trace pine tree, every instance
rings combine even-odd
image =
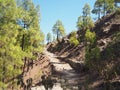
[[[83,6],[83,15],[78,17],[77,25],[78,29],[79,31],[80,29],[80,34],[79,37],[80,35],[80,40],[83,41],[85,36],[86,30],[89,29],[93,28],[94,24],[91,18],[90,13],[90,6],[88,4],[85,4],[84,8]]]
[[[105,13],[110,13],[115,11],[115,7],[114,0],[106,0],[107,5],[105,6],[107,6],[106,10],[107,12]]]
[[[81,17],[80,15],[77,22],[77,26],[79,30],[85,29],[83,30],[85,30],[89,28],[92,28],[94,25],[90,15],[90,6],[88,4],[84,4],[86,5],[83,7],[83,15]]]
[[[39,20],[39,10],[37,6],[36,8],[31,0],[0,0],[0,89],[4,89],[8,87],[6,86],[13,86],[12,89],[17,90],[19,90],[16,88],[17,78],[14,78],[18,76],[23,73],[22,72],[21,67],[22,67],[24,63],[23,62],[24,57],[32,57],[32,53],[34,52],[38,52],[42,50],[44,38],[44,34],[40,31]]]
[[[50,43],[52,38],[51,35],[50,31],[48,34],[47,32],[47,42]]]
[[[118,7],[119,2],[120,4],[120,0],[114,0],[115,6],[117,9]]]
[[[98,20],[101,16],[102,10],[102,6],[103,6],[101,2],[103,1],[101,0],[97,0],[94,5],[94,10],[93,8],[92,13],[98,15]]]
[[[38,51],[37,49],[42,47],[39,46],[42,46],[42,43],[44,39],[44,35],[43,34],[41,30],[40,32],[39,19],[40,21],[39,13],[39,9],[38,5],[36,8],[34,5],[32,1],[30,0],[23,0],[22,4],[21,8],[22,7],[23,12],[21,12],[22,15],[20,20],[19,21],[21,26],[23,26],[22,30],[21,31],[21,37],[22,35],[21,42],[21,46],[22,50],[26,51],[30,50],[31,51]]]
[[[53,33],[56,34],[57,38],[57,41],[59,41],[59,38],[65,35],[65,30],[63,25],[61,21],[59,20],[54,24],[53,29]]]
[[[12,79],[13,77],[14,75],[14,77],[20,74],[21,73],[21,69],[19,68],[23,65],[22,58],[23,57],[24,57],[23,53],[20,47],[16,45],[18,44],[17,43],[16,39],[18,34],[18,30],[19,26],[16,21],[18,17],[17,13],[18,9],[15,7],[17,7],[15,1],[13,0],[4,0],[0,2],[0,13],[1,11],[0,20],[0,64],[1,62],[0,67],[0,89],[3,88],[4,90],[6,86],[7,88],[8,81]],[[12,83],[11,81],[8,83]],[[13,12],[14,10],[14,14]]]
[[[98,19],[102,16],[100,15],[104,15],[104,16],[109,13],[113,12],[115,9],[114,0],[96,0],[95,4],[94,5],[94,10],[93,8],[92,13],[98,15]]]

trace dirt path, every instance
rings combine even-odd
[[[74,72],[76,71],[72,69],[74,68],[70,68],[72,67],[67,63],[63,61],[61,60],[63,59],[58,59],[58,55],[57,57],[56,55],[45,50],[45,54],[47,55],[50,60],[50,61],[53,65],[56,72],[58,73],[57,76],[61,77],[61,78],[66,80],[68,84],[74,86],[78,85],[78,82],[80,85],[80,80],[82,85],[86,77],[84,73],[80,73]]]
[[[78,83],[79,85],[81,80],[81,84],[83,84],[82,81],[83,83],[85,79],[85,75],[83,74],[77,73],[73,70],[69,64],[63,61],[61,60],[63,59],[58,59],[58,56],[54,55],[56,54],[51,53],[46,50],[44,52],[47,57],[49,58],[50,62],[54,67],[54,71],[56,72],[55,76],[60,79],[56,80],[58,81],[57,85],[54,85],[52,90],[57,90],[55,89],[60,90],[65,90],[62,88],[66,88],[66,85],[68,88],[68,86],[72,88],[73,89],[68,89],[71,90],[79,90],[78,87]],[[35,87],[35,89],[33,88],[32,90],[46,90],[42,88],[44,87],[42,86],[38,87]],[[63,84],[63,86],[61,85],[59,84]]]
[[[72,70],[71,66],[67,63],[66,63],[56,57],[59,57],[57,56],[56,55],[45,50],[46,57],[47,55],[48,57],[49,58],[51,63],[52,63],[55,68],[55,70],[59,72],[63,72],[63,73],[67,71],[65,70]]]

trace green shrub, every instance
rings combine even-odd
[[[74,30],[71,34],[69,42],[71,43],[69,44],[72,44],[76,46],[80,43],[79,42],[76,36],[77,35],[75,31]]]
[[[91,43],[92,44],[95,42],[96,38],[96,34],[93,32],[92,32],[88,29],[85,34],[85,39],[86,41]]]
[[[107,60],[115,58],[114,57],[114,49],[111,48],[113,47],[108,47],[104,50],[104,54],[103,59]]]
[[[79,43],[80,42],[76,39],[78,38],[73,37],[70,38],[70,43],[75,45],[76,47]]]
[[[117,8],[116,10],[116,14],[120,14],[120,8]]]
[[[97,47],[90,49],[90,47],[88,45],[85,50],[85,60],[86,66],[87,64],[89,68],[90,67],[94,65],[94,63],[95,63],[99,62],[100,58],[100,49]]]

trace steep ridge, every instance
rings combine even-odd
[[[97,44],[101,50],[107,46],[111,41],[112,43],[112,39],[113,39],[115,34],[120,31],[120,13],[113,13],[109,14],[101,18],[100,20],[96,21],[95,26],[92,30],[93,31],[96,33],[97,39]],[[85,47],[82,41],[79,45],[76,46],[72,45],[71,45],[69,41],[70,37],[70,34],[66,36],[61,39],[59,43],[55,42],[49,43],[47,46],[47,50],[51,52],[56,53],[58,55],[63,56],[67,58],[69,58],[75,61],[81,62],[82,61],[86,58],[84,58],[85,53],[84,51],[85,49]],[[77,31],[77,35],[79,36],[79,31]]]
[[[108,44],[109,43],[111,38],[114,34],[115,33],[119,31],[120,31],[120,14],[118,13],[113,13],[109,14],[105,16],[104,16],[100,19],[95,22],[95,27],[91,30],[94,31],[96,33],[98,45],[101,43],[99,43],[101,39],[108,39],[106,40]],[[83,54],[84,50],[83,51],[84,47],[83,43],[80,43],[78,46],[70,45],[69,41],[70,37],[70,34],[66,36],[61,39],[59,43],[55,42],[50,43],[47,45],[48,51],[50,51],[59,55],[63,55],[71,58],[73,57],[74,59],[77,55],[81,60],[81,58],[84,59],[82,56],[85,56],[80,53],[81,51]],[[79,37],[79,29],[77,32],[77,33]],[[76,59],[78,59],[77,57]]]
[[[97,75],[96,71],[89,71],[93,73],[89,76],[92,77],[97,77],[90,81],[89,86],[90,88],[91,86],[92,90],[104,90],[104,89],[105,87],[103,84],[105,81],[106,74],[105,73],[109,74],[109,76],[108,78],[112,86],[115,90],[120,90],[120,86],[119,88],[120,82],[119,83],[120,77],[120,64],[119,66],[120,60],[120,40],[119,42],[120,33],[119,35],[120,29],[120,12],[116,12],[107,15],[103,17],[97,21],[96,20],[94,28],[91,31],[95,32],[97,37],[97,42],[96,46],[100,49],[100,57],[101,55],[100,67],[102,67],[103,71],[103,76],[100,76],[100,74]],[[84,63],[85,59],[85,46],[83,42],[76,46],[70,44],[69,40],[70,38],[70,34],[65,37],[62,38],[59,43],[55,42],[49,43],[47,46],[47,50],[60,56],[63,56],[65,61],[70,64],[72,68],[79,72],[81,71],[83,72],[87,72],[88,70],[85,65]],[[109,70],[107,71],[105,71],[106,67],[109,67]],[[79,36],[79,32],[81,31],[77,31],[77,35]],[[113,74],[115,73],[113,72],[117,73],[117,76]],[[109,90],[111,89],[105,89],[105,90]],[[96,75],[94,74],[95,72],[96,74]],[[101,81],[102,79],[102,83]],[[114,90],[112,89],[111,90]]]

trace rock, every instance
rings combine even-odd
[[[98,45],[101,46],[105,46],[107,44],[106,41],[107,40],[102,39],[98,41]]]
[[[84,63],[83,62],[79,63],[76,63],[70,60],[68,62],[73,69],[78,72],[83,72],[88,71],[88,69]]]

